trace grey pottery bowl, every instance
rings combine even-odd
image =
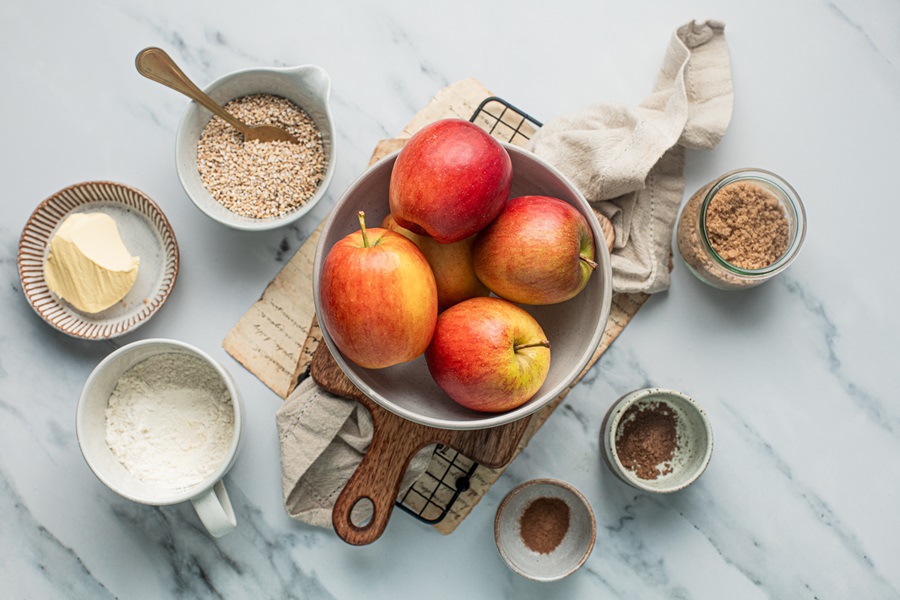
[[[336,204],[324,226],[317,246],[313,274],[314,301],[324,339],[339,366],[353,383],[375,402],[394,413],[417,423],[438,428],[464,430],[487,428],[512,422],[532,414],[560,395],[582,371],[599,345],[610,312],[612,289],[610,258],[599,223],[588,203],[572,184],[558,171],[528,151],[504,143],[512,161],[513,173],[511,197],[526,195],[546,195],[561,199],[576,207],[587,218],[594,236],[596,260],[599,264],[584,290],[569,301],[553,305],[522,307],[538,320],[552,345],[550,370],[544,384],[529,401],[515,409],[502,413],[484,413],[465,408],[451,399],[432,379],[423,356],[407,363],[376,370],[359,367],[345,358],[336,347],[328,332],[328,316],[322,309],[319,284],[325,257],[336,242],[359,228],[357,213],[365,210],[366,222],[376,226],[389,213],[388,194],[390,177],[397,153],[388,156],[371,167],[353,182]]]
[[[711,424],[706,413],[693,398],[674,390],[658,388],[647,388],[630,392],[619,398],[608,410],[601,424],[600,440],[601,456],[613,474],[626,483],[640,490],[658,493],[668,493],[682,490],[698,479],[710,462],[713,449],[713,434]],[[642,479],[633,471],[624,465],[617,452],[616,439],[628,409],[635,405],[656,404],[665,404],[675,414],[679,424],[679,444],[671,461],[672,471],[655,479]]]

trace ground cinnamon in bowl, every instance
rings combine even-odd
[[[570,511],[566,502],[559,498],[549,497],[541,497],[532,501],[527,507],[520,518],[521,536],[526,546],[533,551],[542,554],[547,554],[556,549],[565,537],[570,525]]]
[[[510,491],[499,505],[494,522],[494,536],[500,556],[509,568],[523,577],[539,581],[557,581],[577,571],[585,562],[592,551],[596,537],[596,521],[588,500],[570,484],[556,479],[535,479],[521,484]]]

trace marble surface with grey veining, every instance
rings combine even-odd
[[[775,2],[454,2],[227,2],[53,0],[3,3],[0,14],[3,213],[0,229],[0,592],[3,598],[729,598],[900,598],[900,371],[897,246],[900,207],[895,176],[900,155],[900,5],[895,0]],[[724,141],[713,151],[686,153],[686,191],[691,192],[725,171],[746,166],[768,168],[789,180],[805,201],[809,230],[802,254],[786,273],[760,287],[737,293],[718,292],[696,281],[676,256],[671,289],[652,298],[457,531],[446,538],[398,511],[381,539],[369,547],[350,547],[332,533],[292,521],[282,509],[275,412],[281,401],[220,348],[223,337],[361,171],[378,139],[393,137],[440,87],[470,76],[543,121],[596,102],[638,103],[650,89],[672,30],[695,17],[725,20],[734,76],[734,117]],[[200,85],[232,70],[261,65],[319,64],[331,74],[339,158],[329,196],[301,223],[264,234],[225,229],[196,210],[180,188],[174,166],[174,133],[188,100],[137,75],[132,62],[138,49],[163,46]],[[161,507],[137,505],[114,494],[92,475],[80,453],[74,431],[76,399],[90,370],[116,346],[147,337],[172,337],[199,346],[224,362],[246,398],[245,445],[226,481],[240,525],[221,540],[208,537],[189,504]],[[22,295],[15,262],[18,238],[37,203],[68,184],[95,179],[117,180],[144,190],[162,207],[174,227],[181,249],[181,274],[170,300],[146,326],[114,342],[87,343],[56,332],[37,317]],[[662,496],[639,492],[616,480],[599,460],[598,437],[602,413],[623,393],[649,385],[676,388],[693,396],[711,416],[716,443],[711,465],[699,481],[680,493]],[[597,546],[582,570],[557,584],[535,584],[508,571],[494,547],[492,523],[499,501],[516,483],[551,476],[573,483],[591,502],[598,521]]]

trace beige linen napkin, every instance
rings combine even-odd
[[[293,392],[275,414],[281,448],[282,482],[285,510],[291,517],[319,527],[332,527],[332,509],[339,494],[361,461],[372,439],[373,427],[371,416],[365,408],[357,402],[335,396],[321,389],[309,376]],[[401,485],[401,495],[426,471],[434,449],[433,445],[424,448],[412,458]],[[354,522],[366,521],[371,513],[371,506],[362,505],[353,514]]]
[[[673,228],[684,190],[683,174],[684,148],[710,149],[716,145],[724,134],[731,118],[733,98],[729,53],[724,36],[724,23],[710,20],[702,22],[693,21],[678,28],[672,36],[652,93],[637,107],[608,104],[598,104],[556,119],[544,125],[532,138],[530,149],[566,174],[595,208],[611,219],[615,228],[615,243],[612,254],[613,284],[614,291],[655,293],[669,288],[670,277],[668,265]]]

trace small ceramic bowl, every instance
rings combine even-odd
[[[711,425],[705,412],[691,397],[676,391],[657,388],[648,388],[631,392],[618,399],[610,408],[603,420],[600,435],[601,455],[613,474],[626,483],[641,490],[660,493],[674,492],[683,489],[699,478],[709,463],[713,448],[713,437]],[[660,475],[655,479],[645,479],[640,477],[631,469],[624,465],[617,451],[616,440],[624,425],[624,417],[629,408],[636,407],[640,409],[661,402],[674,413],[678,424],[676,429],[677,445],[673,458],[667,463],[671,471]]]
[[[596,539],[596,521],[589,503],[581,493],[568,483],[553,479],[536,479],[520,485],[508,493],[497,510],[494,527],[495,539],[499,553],[510,569],[522,576],[533,580],[549,582],[559,580],[577,571],[585,562],[591,553]],[[523,535],[523,529],[529,526],[523,522],[523,517],[527,517],[529,507],[537,500],[549,500],[554,503],[563,502],[568,509],[568,527],[558,544],[549,552],[541,552],[531,548]],[[531,525],[539,527],[537,523]]]
[[[183,188],[193,202],[204,214],[225,225],[236,229],[254,231],[270,230],[292,223],[306,214],[322,199],[331,181],[335,167],[335,132],[329,105],[331,82],[326,72],[318,66],[307,65],[287,68],[256,68],[237,71],[217,79],[203,90],[213,99],[222,105],[234,99],[253,94],[264,93],[286,98],[300,107],[312,118],[322,135],[326,165],[325,173],[316,191],[302,207],[278,217],[256,219],[240,215],[229,210],[215,200],[203,184],[197,165],[197,145],[204,128],[214,115],[195,102],[191,102],[181,120],[176,136],[176,168]]]

